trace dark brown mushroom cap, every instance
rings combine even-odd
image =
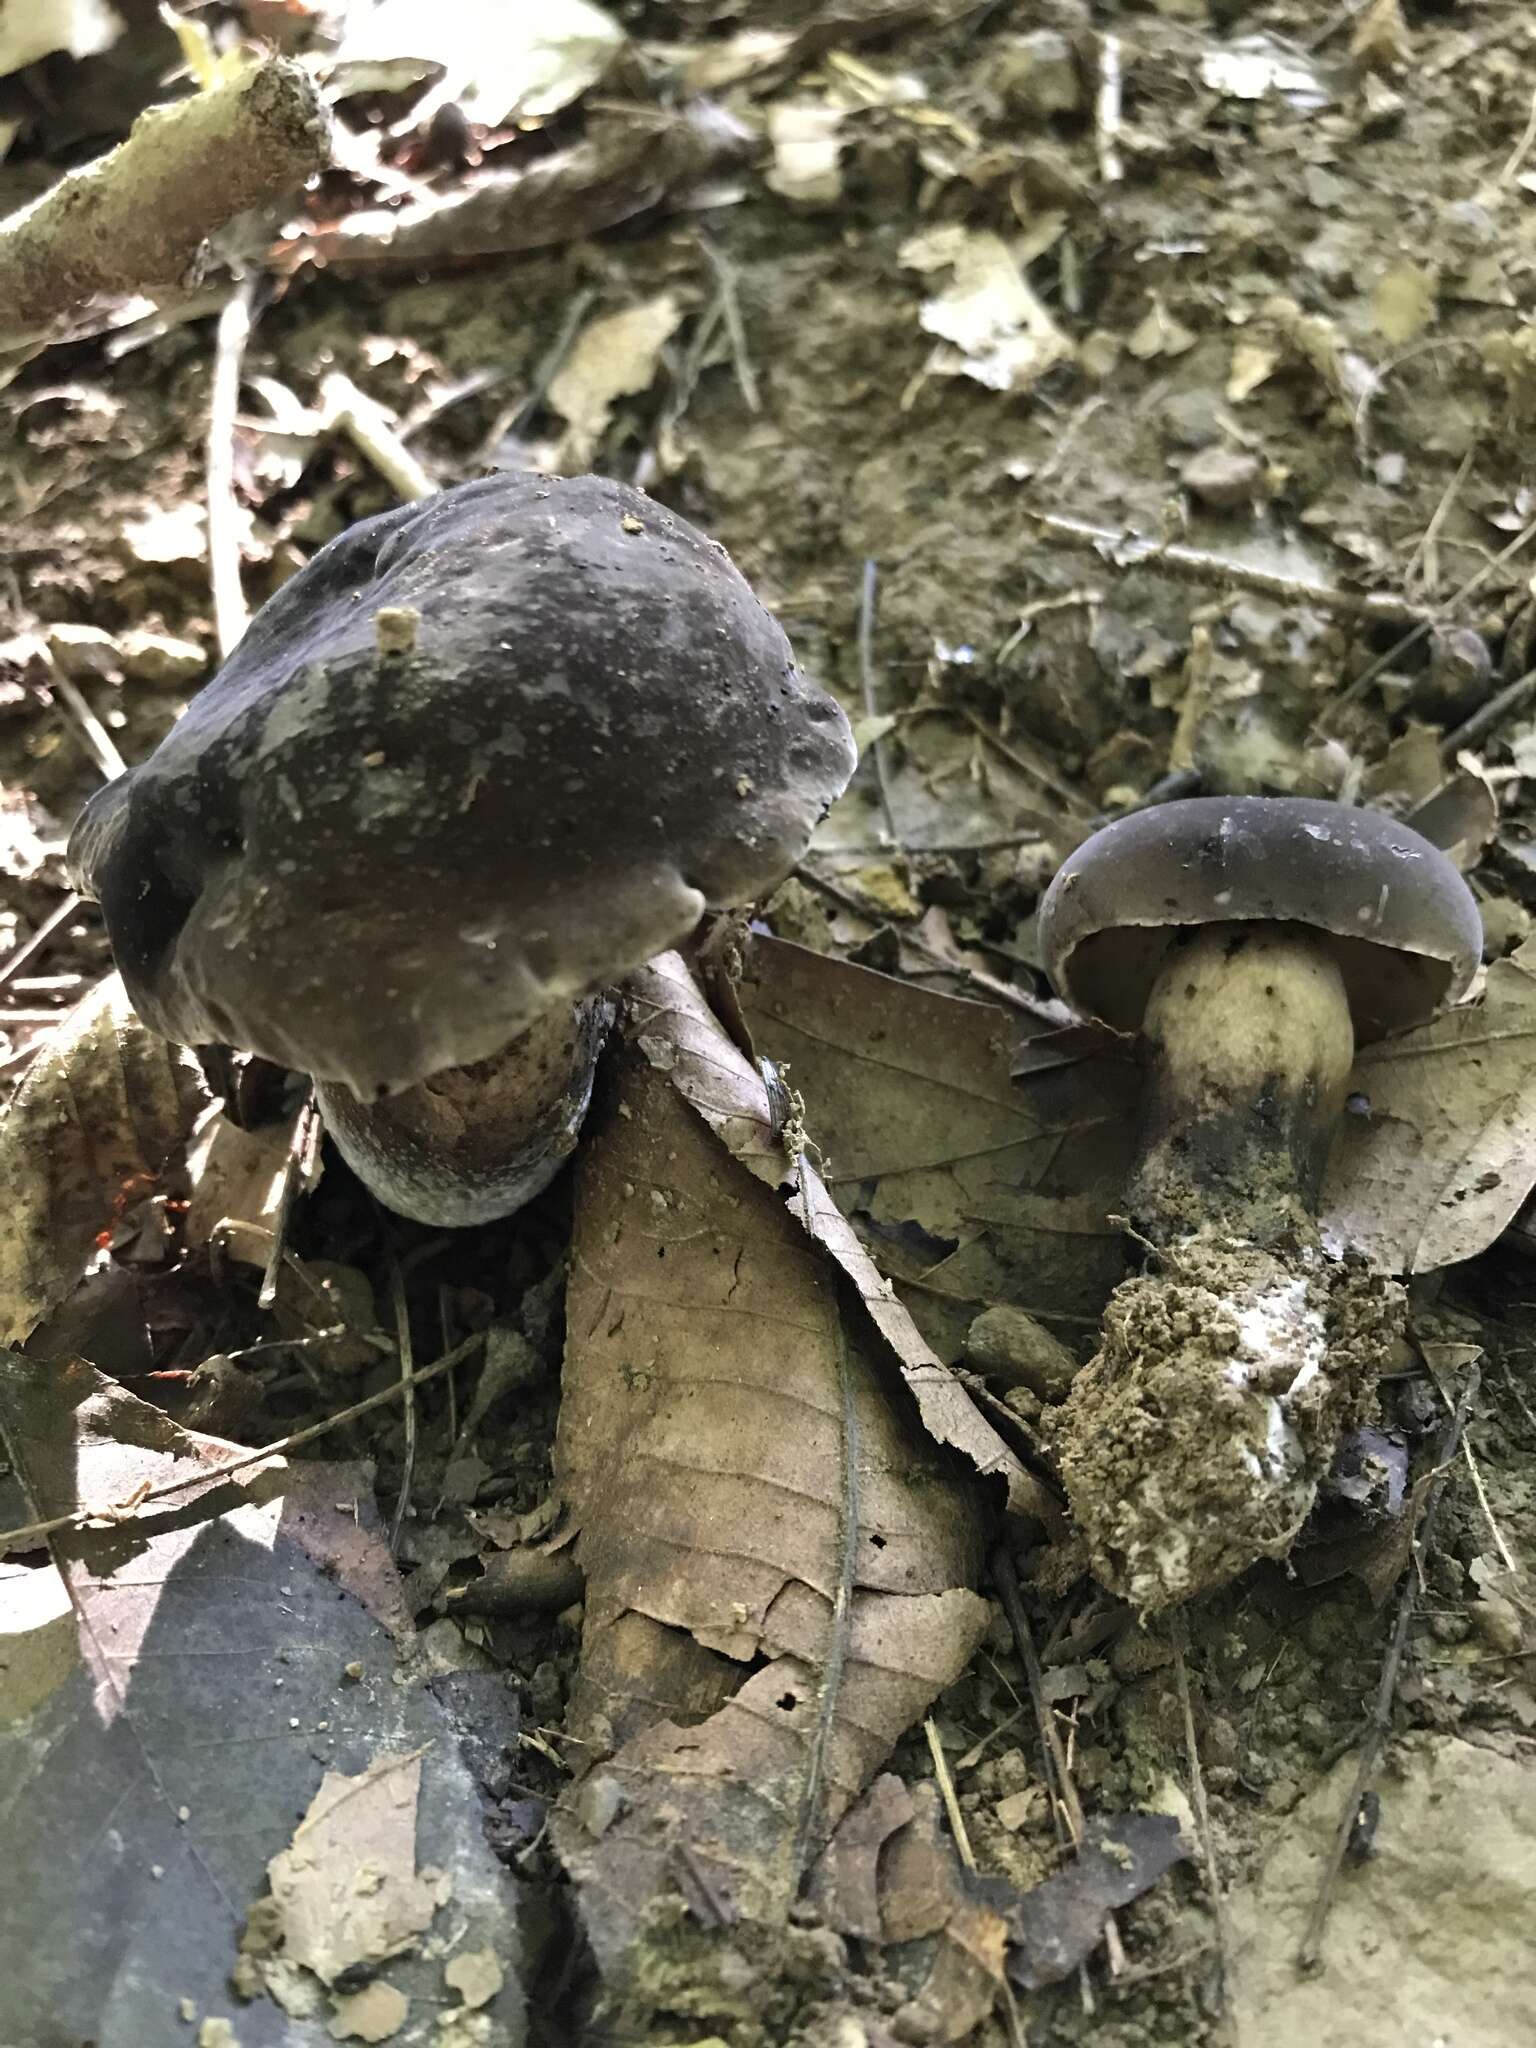
[[[855,765],[843,711],[799,672],[784,634],[718,545],[637,491],[604,479],[501,474],[363,522],[331,542],[259,612],[242,644],[152,755],[89,802],[69,843],[76,885],[98,897],[132,1002],[154,1029],[187,1043],[226,1042],[371,1093],[491,1055],[555,1002],[577,999],[687,936],[707,907],[748,903],[788,872]]]
[[[1421,835],[1384,814],[1324,801],[1284,798],[1193,798],[1136,812],[1100,830],[1068,857],[1042,900],[1038,921],[1041,955],[1054,986],[1077,1011],[1127,1033],[1138,1030],[1152,985],[1180,929],[1214,923],[1255,921],[1305,926],[1325,936],[1343,972],[1358,1040],[1367,1040],[1413,1025],[1465,991],[1481,956],[1482,930],[1475,899],[1451,861]]]

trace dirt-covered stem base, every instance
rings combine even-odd
[[[1403,1292],[1394,1284],[1310,1249],[1287,1255],[1250,1244],[1189,1240],[1156,1269],[1124,1282],[1106,1310],[1101,1351],[1077,1378],[1057,1424],[1052,1444],[1098,1578],[1144,1612],[1156,1612],[1228,1582],[1260,1557],[1284,1555],[1300,1528],[1342,1433],[1371,1413],[1377,1379],[1403,1319]]]

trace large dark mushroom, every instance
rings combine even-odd
[[[1064,1478],[1101,1578],[1149,1611],[1223,1582],[1261,1555],[1281,1555],[1295,1536],[1344,1423],[1367,1402],[1388,1322],[1385,1288],[1321,1244],[1315,1213],[1327,1154],[1342,1115],[1356,1044],[1414,1025],[1466,991],[1481,954],[1477,903],[1449,859],[1415,832],[1382,814],[1300,798],[1208,798],[1155,807],[1106,827],[1070,856],[1041,903],[1040,950],[1058,991],[1081,1014],[1143,1038],[1148,1080],[1127,1206],[1150,1263],[1111,1300],[1102,1351],[1075,1381],[1055,1438]]]
[[[89,802],[70,841],[76,885],[98,897],[131,1000],[151,1027],[185,1043],[234,1045],[314,1076],[338,1143],[385,1202],[424,1221],[470,1223],[514,1208],[552,1174],[582,1118],[601,1026],[598,992],[652,955],[687,938],[707,909],[749,903],[788,872],[852,770],[855,749],[842,710],[797,670],[786,637],[717,544],[637,491],[597,477],[556,480],[507,473],[362,522],[330,543],[260,611],[239,648],[152,755]]]

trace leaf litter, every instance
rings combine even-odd
[[[27,829],[0,858],[0,907],[25,958],[1,1021],[10,1078],[44,1045],[34,1107],[15,1121],[11,1329],[73,1389],[77,1348],[130,1380],[99,1440],[152,1436],[144,1411],[256,1445],[363,1400],[333,1493],[371,1512],[311,1521],[320,1567],[370,1580],[411,1685],[339,1684],[358,1738],[334,1766],[313,1734],[268,1861],[333,1768],[351,1782],[432,1738],[386,1706],[513,1673],[521,1709],[426,1748],[410,1883],[433,1862],[431,1772],[462,1742],[497,1853],[549,1883],[539,1831],[636,1852],[622,1883],[577,1892],[631,1968],[624,2015],[668,2040],[1008,2039],[1009,2007],[1062,2038],[1208,2039],[1224,1998],[1243,2024],[1359,2042],[1429,2010],[1523,2039],[1497,1995],[1525,1850],[1515,1830],[1472,1857],[1480,1810],[1517,1811],[1529,1729],[1529,1142],[1529,503],[1516,452],[1532,386],[1518,214],[1532,185],[1524,19],[1500,0],[1474,25],[1386,4],[1326,23],[1252,9],[1214,31],[1187,9],[1136,15],[1107,35],[902,0],[743,19],[735,8],[544,9],[454,93],[465,47],[422,9],[373,80],[331,78],[344,132],[333,173],[243,246],[280,291],[248,342],[248,388],[293,399],[237,426],[238,570],[258,598],[339,525],[391,501],[373,461],[415,446],[430,478],[579,458],[673,496],[720,534],[863,725],[868,763],[753,943],[725,1035],[675,968],[610,1080],[665,1152],[617,1118],[671,1208],[605,1191],[619,1240],[589,1246],[658,1356],[748,1352],[719,1288],[668,1298],[664,1268],[706,1281],[723,1238],[821,1375],[820,1524],[785,1530],[762,1493],[810,1453],[783,1431],[738,1446],[753,1514],[720,1512],[671,1413],[634,1557],[589,1473],[582,1522],[551,1469],[564,1258],[574,1239],[561,1197],[475,1255],[381,1233],[337,1169],[279,1213],[280,1118],[191,1213],[175,1150],[201,1103],[192,1071],[145,1072],[119,1015],[75,1044],[40,1037],[102,956],[65,918],[52,844],[89,783],[85,727],[27,662],[0,666],[0,747]],[[1046,1448],[1051,1410],[1127,1260],[1117,1216],[1141,1084],[1132,1050],[1045,1014],[1031,912],[1056,860],[1098,820],[1173,778],[1214,790],[1303,790],[1396,809],[1453,851],[1483,903],[1489,966],[1470,1006],[1360,1056],[1323,1206],[1329,1234],[1416,1282],[1409,1333],[1287,1579],[1264,1571],[1160,1635],[1094,1590],[1061,1527]],[[5,527],[19,626],[47,628],[94,723],[137,759],[175,716],[210,642],[195,376],[221,290],[122,329],[109,400],[90,354],[17,383]],[[861,1748],[846,1728],[871,1603],[947,1597],[869,1582],[842,1530],[849,1416],[871,1468],[858,1513],[899,1500],[905,1446],[938,1538],[926,1566],[971,1602],[1001,1515],[1043,1659],[1036,1724],[1022,1655],[977,1608],[964,1672],[941,1659]],[[10,1673],[30,1727],[74,1667],[73,1544],[196,1539],[280,1509],[302,1459],[162,1505],[120,1447],[100,1488],[79,1470],[0,1520],[71,1522],[5,1567]],[[1393,1583],[1423,1585],[1391,1709],[1398,1776],[1380,1781],[1381,1852],[1350,1879],[1322,1977],[1304,1991],[1290,1971],[1314,1854],[1344,1793],[1326,1775],[1372,1687]],[[136,79],[137,28],[0,110],[20,198],[81,138],[108,135],[160,90],[164,46]],[[429,1998],[375,1981],[329,2017],[367,2039],[438,2016],[456,2048],[517,1968],[499,1931],[444,1962]],[[239,1921],[202,1904],[181,1954],[208,2041],[313,2024],[217,1995]],[[421,1358],[467,1352],[419,1390],[417,1479],[395,1567],[369,1514],[401,1497],[393,1260]],[[375,409],[374,452],[321,431],[315,364],[335,362]],[[1445,1423],[1479,1361],[1486,1375],[1432,1539],[1416,1550]],[[607,321],[660,305],[682,309],[666,336],[576,353]],[[1099,1883],[1140,1831],[1158,1846],[1106,1926]],[[303,43],[314,10],[248,0],[250,25]],[[179,649],[176,675],[142,670],[142,633]],[[1166,1869],[1169,1812],[1202,1860]],[[243,1910],[267,1882],[252,1859],[228,1888]],[[1444,1798],[1466,1817],[1431,1874]],[[476,252],[522,253],[506,273],[457,269]],[[658,1866],[679,1787],[693,1819]],[[1024,1988],[1055,1941],[1061,1985]],[[752,1754],[766,1775],[729,1790],[731,1760]],[[592,1363],[622,1376],[624,1325]],[[212,1612],[248,1598],[211,1574]]]

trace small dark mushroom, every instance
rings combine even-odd
[[[1104,1349],[1075,1382],[1056,1443],[1066,1482],[1101,1577],[1146,1610],[1164,1606],[1227,1580],[1260,1555],[1280,1555],[1295,1536],[1343,1424],[1363,1406],[1390,1314],[1386,1286],[1322,1247],[1315,1214],[1327,1155],[1343,1110],[1356,1044],[1413,1026],[1465,993],[1481,954],[1478,906],[1453,864],[1423,837],[1384,815],[1320,801],[1262,798],[1193,799],[1134,814],[1101,831],[1070,856],[1045,896],[1039,918],[1041,952],[1054,985],[1078,1013],[1143,1038],[1149,1067],[1128,1202],[1133,1229],[1150,1247],[1150,1268],[1121,1287],[1106,1312]]]
[[[473,1222],[514,1209],[548,1179],[575,1140],[602,1031],[601,991],[652,955],[687,938],[707,909],[749,903],[789,871],[855,763],[843,712],[797,670],[786,637],[717,544],[639,492],[607,480],[500,474],[363,522],[331,542],[259,612],[241,645],[151,757],[95,796],[74,828],[69,861],[81,891],[97,895],[131,1000],[152,1028],[189,1044],[226,1043],[311,1074],[343,1153],[389,1206],[437,1224]]]

